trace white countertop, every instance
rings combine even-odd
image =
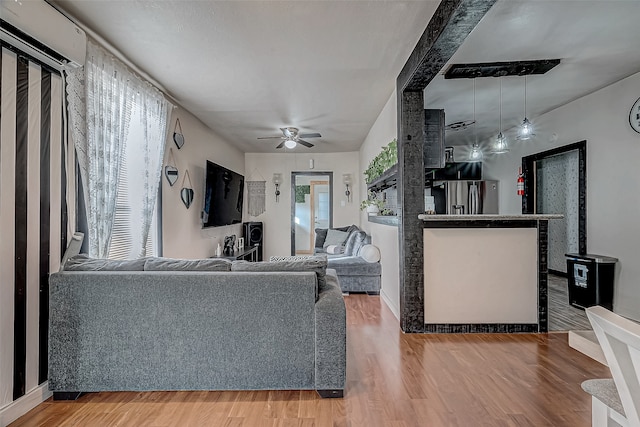
[[[417,218],[426,221],[488,221],[523,220],[544,220],[561,219],[565,216],[561,214],[531,214],[509,215],[492,214],[470,215],[446,215],[438,214],[434,215],[424,214],[420,214]]]

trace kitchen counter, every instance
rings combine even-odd
[[[547,305],[547,258],[548,220],[561,219],[562,215],[421,215],[417,217],[423,221],[424,293],[424,314],[425,332],[446,333],[489,332],[548,332]]]
[[[517,220],[541,220],[562,219],[564,216],[560,214],[528,214],[510,215],[490,214],[468,215],[444,215],[438,214],[434,215],[426,214],[421,214],[417,217],[424,221],[494,221]]]

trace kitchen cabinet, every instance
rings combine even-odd
[[[427,174],[427,180],[482,180],[482,162],[451,162],[446,164],[444,168],[434,170],[433,172]]]

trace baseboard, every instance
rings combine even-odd
[[[388,297],[385,292],[383,288],[380,293],[381,298],[391,311],[398,320],[400,319],[400,312],[399,307],[395,306],[391,301],[389,297]]]
[[[606,359],[603,352],[593,331],[569,331],[568,336],[568,343],[570,347],[605,365],[607,365]]]
[[[0,426],[6,426],[25,414],[52,396],[52,392],[48,390],[48,380],[22,397],[12,402],[6,406],[0,409]]]

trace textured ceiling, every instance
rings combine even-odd
[[[245,152],[274,152],[279,140],[256,140],[262,136],[280,135],[279,127],[296,126],[304,133],[319,132],[324,136],[313,140],[312,152],[357,151],[394,88],[396,78],[436,8],[439,1],[230,1],[50,0],[102,36],[159,83],[186,108],[225,139]],[[563,1],[559,0],[498,0],[455,54],[448,64],[561,58],[562,62],[547,74],[527,77],[527,117],[535,122],[535,117],[640,71],[637,36],[640,0]],[[477,139],[484,147],[499,132],[499,78],[477,78],[474,104],[473,79],[447,80],[438,75],[425,90],[425,108],[444,108],[448,123],[474,119],[474,108],[477,125],[466,130],[446,132],[447,145],[469,145]],[[503,129],[515,128],[524,118],[524,77],[504,77],[503,82]],[[553,138],[548,130],[537,129],[537,140]]]
[[[262,136],[280,135],[279,127],[296,126],[302,133],[319,132],[323,137],[311,140],[315,145],[311,152],[357,151],[394,88],[396,78],[440,1],[153,1],[59,0],[52,3],[103,37],[160,84],[177,100],[216,133],[245,152],[274,152],[279,140],[256,140]],[[297,151],[308,151],[303,146]]]
[[[640,52],[636,35],[639,27],[640,0],[562,1],[523,1],[499,0],[476,27],[443,69],[445,72],[449,64],[560,58],[562,62],[546,74],[527,76],[527,117],[535,123],[536,117],[640,71]],[[440,74],[425,89],[425,108],[445,109],[446,124],[474,119],[474,81],[470,79],[447,80]],[[476,134],[482,148],[487,149],[499,131],[500,79],[493,77],[475,79],[475,102]],[[504,130],[518,126],[524,118],[524,77],[502,77],[503,89],[502,122]],[[474,126],[462,131],[446,131],[446,145],[470,145],[475,141]],[[547,142],[554,138],[553,130],[536,128],[536,141]],[[511,139],[510,144],[520,143]]]

